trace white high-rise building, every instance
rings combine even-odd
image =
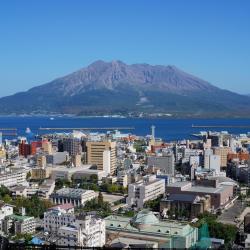
[[[111,170],[111,154],[110,150],[104,150],[103,153],[103,170],[104,170],[106,174],[110,174]]]

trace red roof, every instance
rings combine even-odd
[[[70,203],[66,203],[64,204],[56,205],[56,206],[49,208],[52,209],[57,209],[58,208],[66,210],[74,208],[74,206]]]

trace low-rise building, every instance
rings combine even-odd
[[[85,202],[93,199],[97,197],[98,195],[97,193],[92,190],[77,189],[69,188],[63,188],[61,189],[56,191],[55,193],[51,194],[50,198],[51,198],[54,204],[63,204],[70,203],[74,205],[75,206],[80,206],[85,204]]]
[[[201,180],[194,183],[188,181],[178,182],[177,182],[169,184],[166,188],[166,192],[168,195],[177,194],[185,194],[201,196],[210,195],[211,197],[211,208],[214,209],[222,208],[229,202],[234,198],[234,186],[230,184],[230,185],[226,183],[225,184],[217,182],[219,181],[217,180]]]
[[[68,203],[68,204],[59,205],[51,208],[46,212],[44,214],[44,231],[57,237],[57,243],[58,245],[75,247],[73,246],[90,247],[103,247],[105,243],[105,221],[96,217],[92,215],[88,215],[84,214],[76,215],[74,213],[74,206]]]
[[[154,175],[149,175],[151,176],[146,176],[140,181],[133,184],[129,184],[128,187],[128,196],[126,200],[126,202],[129,206],[134,205],[139,208],[143,208],[143,206],[146,201],[153,200],[157,198],[165,193],[165,180],[163,179],[159,179]]]
[[[12,187],[17,185],[21,185],[25,183],[26,183],[26,171],[23,169],[5,169],[1,171],[0,176],[0,185],[3,185],[7,187]]]
[[[14,227],[14,234],[23,234],[28,233],[26,234],[31,234],[35,232],[35,218],[30,216],[12,214],[12,215],[5,217],[5,219],[3,221],[3,231],[8,234],[9,233],[11,228]]]
[[[58,245],[67,246],[71,246],[71,247],[75,246],[88,247],[102,247],[105,245],[106,239],[106,235],[105,222],[104,220],[91,215],[80,215],[76,217],[76,221],[73,224],[65,226],[60,227],[58,231],[58,235],[59,239],[58,241]]]
[[[146,210],[141,210],[135,217],[131,218],[120,216],[112,215],[105,218],[106,225],[107,239],[107,244],[112,247],[116,246],[117,240],[121,244],[126,247],[142,248],[143,249],[150,247],[154,248],[175,249],[187,249],[195,246],[198,240],[198,228],[192,227],[187,223],[182,223],[174,221],[161,221],[155,216],[153,212]]]
[[[36,180],[40,180],[45,179],[50,177],[51,172],[51,168],[49,167],[45,168],[47,167],[42,168],[40,167],[36,167],[38,168],[33,168],[31,171],[31,179]]]
[[[49,199],[50,195],[54,192],[55,186],[55,180],[53,180],[47,179],[49,180],[44,180],[44,181],[39,187],[37,194],[39,198],[45,199]]]
[[[72,204],[68,203],[67,204],[59,205],[51,208],[46,212],[44,214],[44,218],[43,222],[44,226],[44,231],[47,232],[52,233],[56,233],[61,226],[64,226],[72,224],[75,222],[74,207]]]
[[[160,210],[162,214],[162,215],[166,216],[171,213],[178,213],[180,216],[192,219],[203,213],[207,211],[210,211],[211,207],[211,197],[208,195],[204,196],[200,196],[191,194],[171,194],[166,198],[162,199],[160,203]],[[174,215],[177,216],[177,214]]]

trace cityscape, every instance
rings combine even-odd
[[[0,2],[0,220],[0,250],[31,250],[124,249],[209,250],[250,249],[250,31],[250,0],[244,0],[85,0],[10,0]]]
[[[50,245],[73,247],[148,248],[184,249],[193,248],[201,249],[240,246],[246,249],[250,243],[248,236],[250,225],[249,193],[250,177],[249,163],[250,157],[250,133],[236,135],[225,132],[202,132],[193,140],[165,141],[155,136],[157,129],[153,124],[150,135],[140,136],[115,130],[103,132],[96,132],[77,130],[70,132],[57,132],[45,134],[31,138],[22,136],[10,139],[3,139],[6,134],[5,130],[1,131],[0,147],[1,171],[0,175],[1,215],[1,235],[3,244],[19,244]]]

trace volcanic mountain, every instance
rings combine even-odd
[[[160,113],[170,113],[175,116],[211,117],[212,116],[222,117],[229,116],[248,116],[250,113],[250,97],[223,90],[205,81],[186,73],[174,66],[167,66],[143,64],[136,64],[128,65],[120,61],[105,62],[103,61],[96,61],[88,66],[68,75],[54,80],[48,83],[33,88],[25,92],[21,92],[7,97],[0,98],[0,113],[4,114],[17,113],[15,114],[44,113],[63,113],[80,115],[111,114],[119,114],[138,113],[142,112],[147,114]]]

